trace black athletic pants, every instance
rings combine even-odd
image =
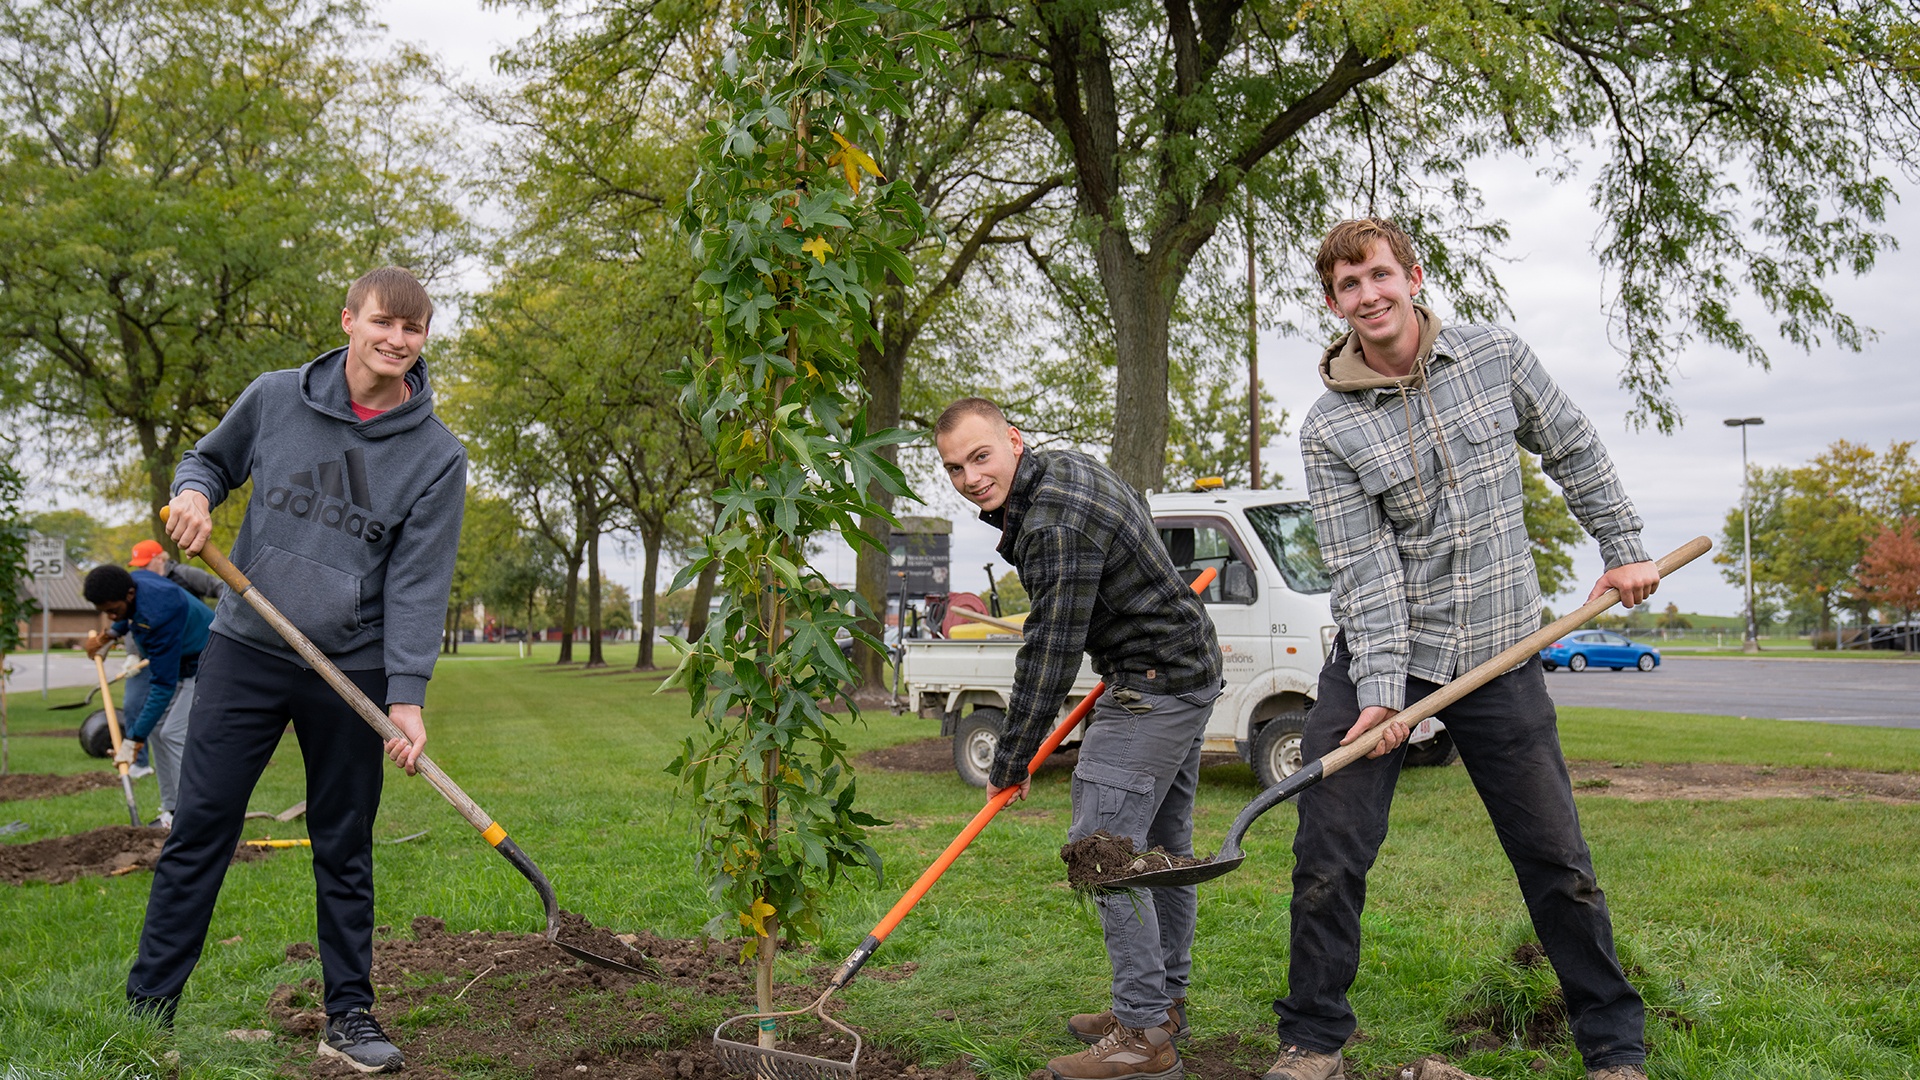
[[[1463,697],[1440,714],[1515,872],[1530,918],[1561,983],[1574,1041],[1589,1069],[1644,1061],[1644,1006],[1616,959],[1610,915],[1583,838],[1540,661],[1536,657]],[[1274,1002],[1281,1042],[1324,1053],[1339,1049],[1355,1031],[1356,1019],[1345,996],[1357,973],[1367,875],[1388,832],[1389,810],[1405,747],[1376,759],[1362,759],[1298,795],[1299,821],[1295,839],[1288,996]],[[1307,761],[1332,751],[1359,715],[1357,694],[1348,672],[1351,658],[1341,634],[1319,680],[1319,698],[1310,712],[1302,747]],[[1439,689],[1432,683],[1409,677],[1404,700],[1410,705]]]
[[[384,757],[381,738],[316,672],[216,633],[203,654],[174,822],[156,866],[137,957],[127,982],[128,997],[136,1003],[178,998],[201,954],[220,887],[241,834],[249,797],[291,719],[304,758],[308,805],[306,813],[316,884],[317,940],[325,984],[325,1008],[330,1017],[374,1004],[371,970],[374,913],[372,831],[381,795]],[[384,702],[387,675],[381,670],[345,672],[374,702]]]

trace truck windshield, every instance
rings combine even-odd
[[[1321,593],[1330,591],[1330,579],[1322,561],[1315,527],[1308,503],[1285,503],[1247,507],[1246,514],[1264,545],[1278,565],[1290,589],[1300,593]]]

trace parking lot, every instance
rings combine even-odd
[[[1558,705],[1670,711],[1863,725],[1920,728],[1920,662],[1889,660],[1777,660],[1734,658],[1691,658],[1669,654],[1653,673],[1595,668],[1576,674],[1563,669],[1547,674],[1547,687]]]

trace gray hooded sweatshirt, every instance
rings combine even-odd
[[[252,382],[218,426],[183,456],[172,491],[199,490],[216,506],[251,477],[254,485],[230,558],[277,608],[343,670],[386,670],[388,704],[422,704],[439,650],[464,508],[467,456],[462,445],[435,416],[425,361],[417,361],[404,377],[411,395],[403,404],[363,422],[351,410],[343,346],[295,370],[270,371]],[[243,598],[229,592],[217,609],[212,631],[307,666]]]

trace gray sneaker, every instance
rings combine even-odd
[[[1588,1080],[1647,1080],[1647,1074],[1642,1066],[1634,1064],[1609,1066],[1588,1070],[1587,1074]]]
[[[405,1066],[402,1053],[387,1037],[375,1018],[364,1009],[355,1009],[337,1017],[328,1017],[318,1050],[319,1056],[340,1058],[358,1071],[365,1073],[398,1072]]]
[[[1340,1080],[1343,1076],[1343,1059],[1340,1052],[1323,1053],[1310,1051],[1296,1045],[1285,1048],[1279,1058],[1264,1074],[1263,1080]]]

